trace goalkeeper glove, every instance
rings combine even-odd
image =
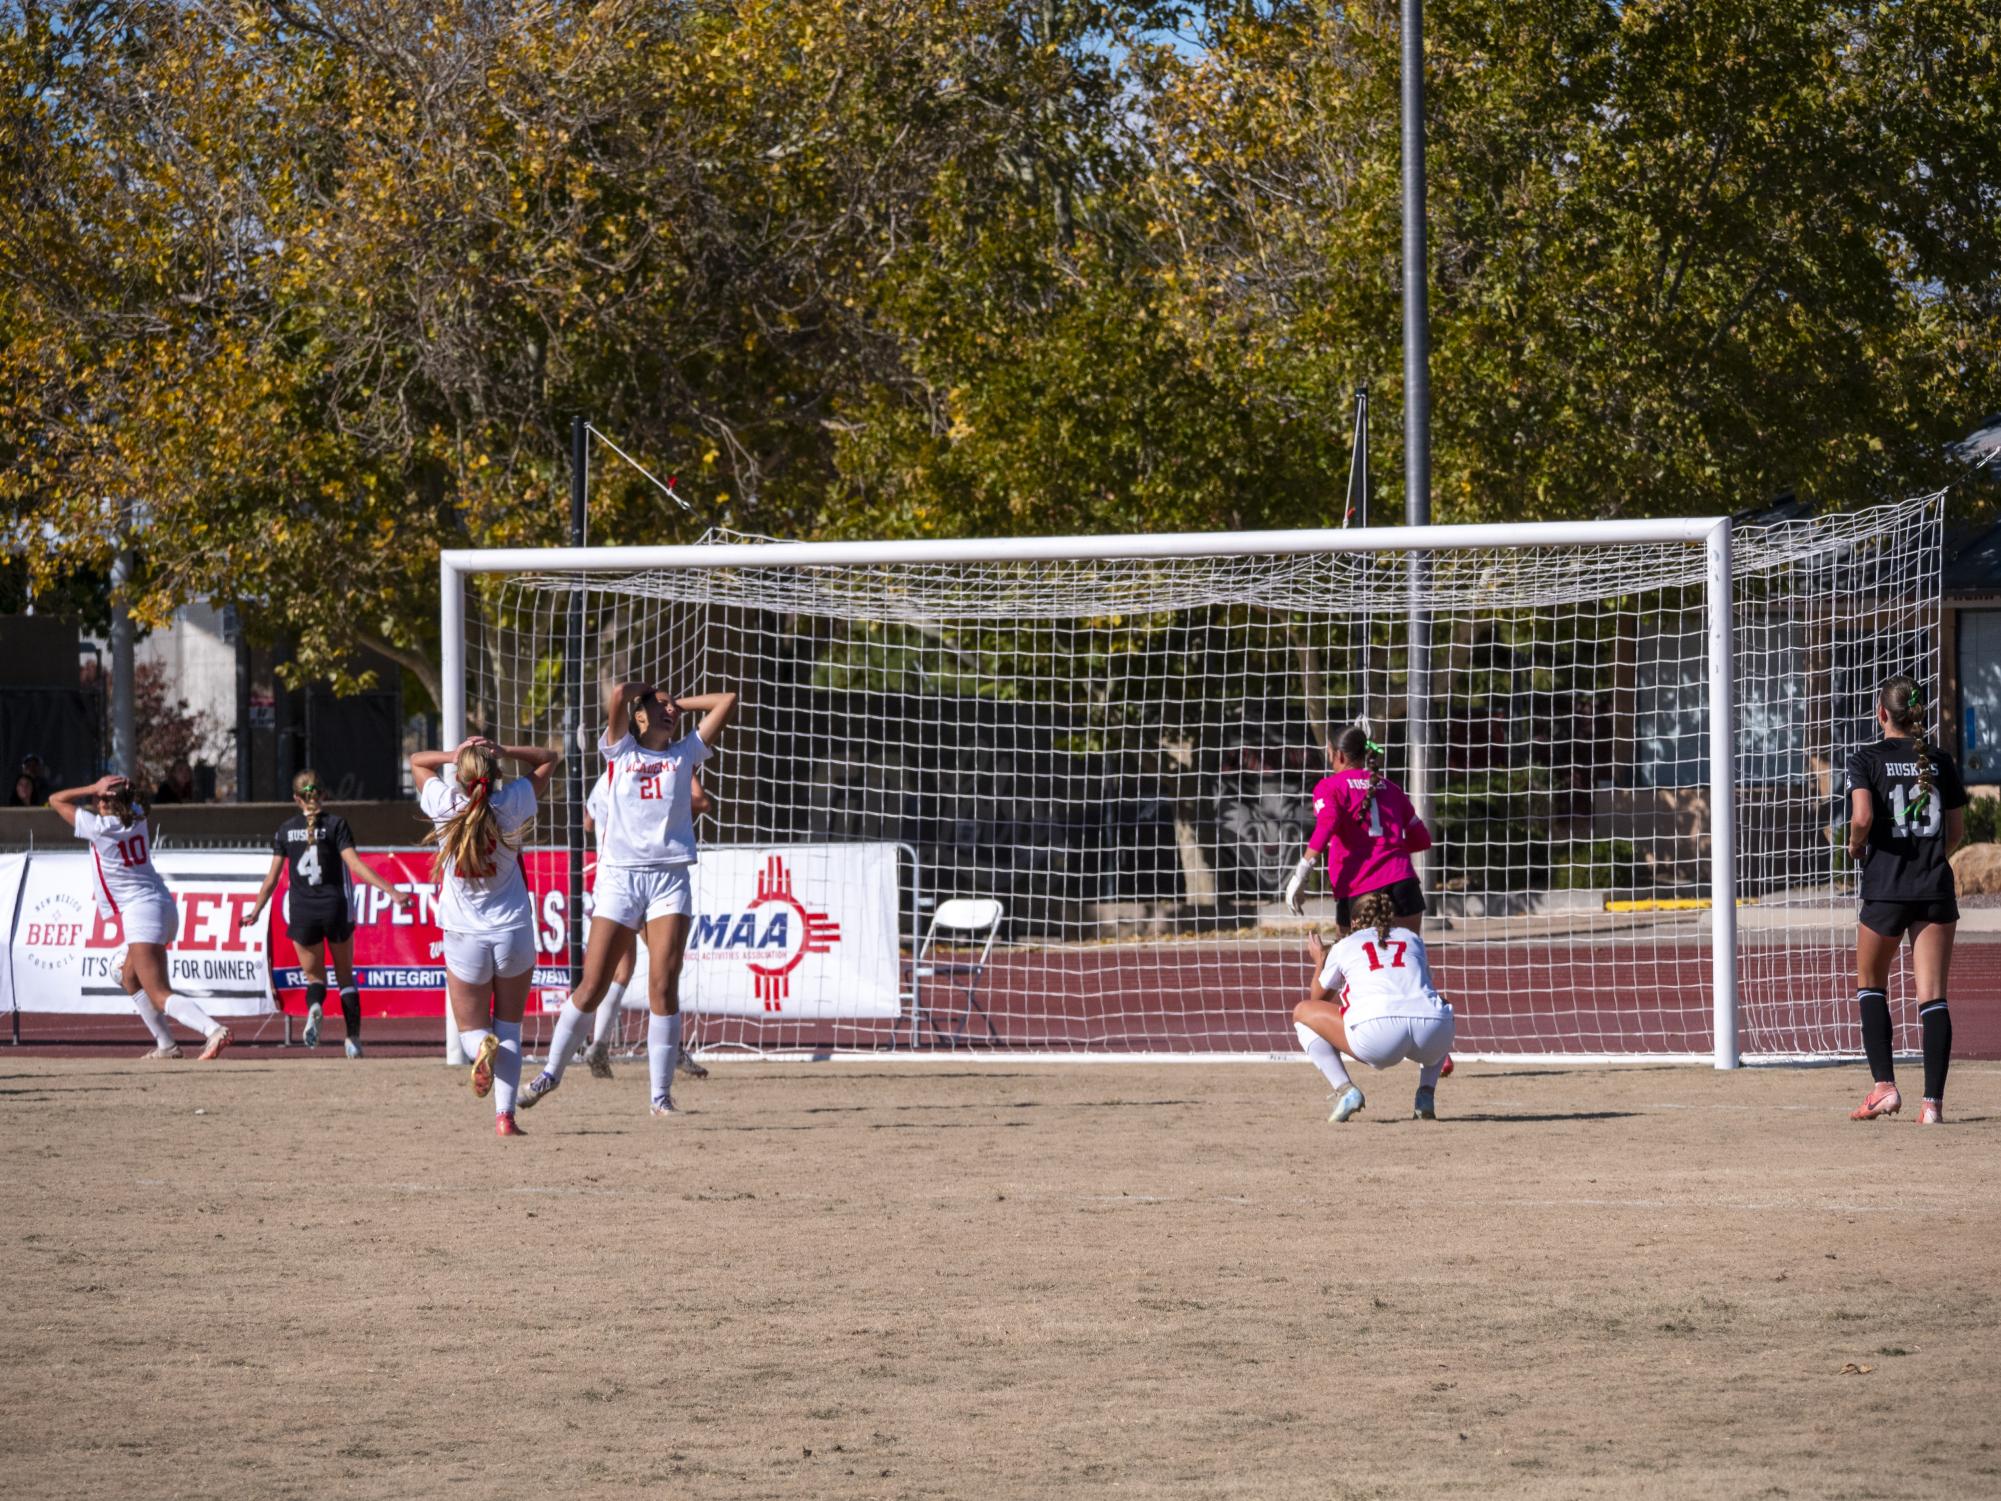
[[[1284,887],[1284,903],[1293,915],[1302,915],[1302,895],[1313,866],[1313,855],[1310,851],[1301,857],[1295,870]]]

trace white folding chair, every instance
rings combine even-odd
[[[914,1002],[919,1015],[940,1040],[963,1041],[972,1013],[978,1009],[993,1040],[1000,1040],[990,1016],[976,996],[979,983],[990,958],[1004,914],[1003,904],[994,898],[949,898],[939,903],[913,962]],[[926,983],[938,979],[962,989],[966,1006],[955,1034],[947,1034],[936,1022],[924,1000]],[[938,958],[937,949],[941,937],[951,952],[978,948],[976,959]]]

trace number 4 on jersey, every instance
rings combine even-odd
[[[313,843],[308,845],[297,861],[297,871],[305,880],[308,885],[316,887],[322,884],[322,870],[318,843]]]

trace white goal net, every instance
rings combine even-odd
[[[743,705],[713,761],[688,996],[703,1047],[870,1049],[949,1046],[1139,1054],[1291,1052],[1290,1009],[1306,983],[1305,929],[1331,929],[1333,904],[1317,874],[1305,921],[1284,911],[1279,890],[1306,841],[1327,736],[1359,721],[1386,747],[1392,780],[1421,768],[1436,847],[1422,862],[1428,942],[1466,1054],[1711,1055],[1715,1014],[1709,581],[1702,537],[1637,542],[1498,527],[1429,530],[1471,540],[1418,553],[1379,550],[1387,533],[1314,533],[1309,551],[1246,550],[1264,539],[1204,538],[1199,556],[1079,556],[1076,541],[993,543],[985,559],[908,561],[909,545],[810,547],[723,536],[700,548],[562,553],[447,555],[447,622],[461,590],[464,631],[447,636],[447,666],[467,727],[552,744],[594,742],[603,685],[635,676],[679,693],[734,688]],[[1941,505],[1935,500],[1732,528],[1737,1037],[1745,1054],[1821,1054],[1859,1047],[1852,1001],[1853,877],[1841,848],[1845,757],[1873,735],[1873,693],[1895,671],[1936,686]],[[1429,622],[1429,671],[1411,701],[1411,610]],[[536,840],[563,844],[576,783],[563,783]]]

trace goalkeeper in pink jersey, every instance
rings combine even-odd
[[[1337,921],[1344,930],[1349,926],[1354,899],[1379,891],[1387,893],[1397,925],[1418,932],[1426,909],[1422,889],[1410,857],[1431,848],[1433,840],[1404,790],[1381,775],[1381,751],[1359,726],[1349,726],[1327,750],[1334,770],[1313,789],[1316,823],[1308,845],[1283,893],[1290,912],[1301,915],[1303,894],[1317,855],[1326,851],[1328,884],[1337,901]]]

